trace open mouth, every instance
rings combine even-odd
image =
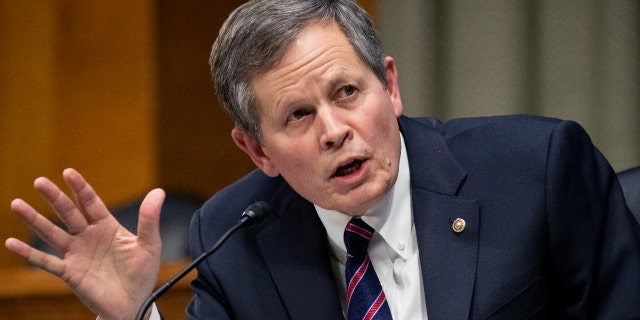
[[[333,175],[332,177],[340,177],[348,175],[353,173],[357,171],[361,168],[363,161],[364,160],[354,160],[344,165],[339,167]]]

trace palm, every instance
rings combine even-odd
[[[63,222],[68,226],[69,231],[65,232],[43,217],[22,200],[13,200],[12,209],[26,220],[34,232],[58,251],[64,254],[63,260],[40,252],[15,239],[9,239],[6,244],[9,249],[24,257],[31,263],[61,278],[92,311],[106,318],[131,318],[148,294],[153,290],[159,270],[161,246],[158,227],[159,212],[165,195],[161,190],[155,190],[149,193],[141,206],[137,236],[129,232],[116,221],[93,190],[78,173],[72,170],[66,170],[64,177],[76,199],[77,205],[48,180],[41,178],[35,181],[35,186],[43,195]]]
[[[148,283],[140,284],[136,281],[144,274],[157,274],[159,263],[158,250],[150,251],[137,243],[137,237],[118,225],[114,218],[88,228],[70,245],[69,250],[65,257],[66,264],[63,273],[60,277],[72,288],[89,308],[102,315],[106,315],[117,309],[119,314],[124,309],[137,308],[151,291],[155,283],[155,275]],[[107,229],[109,233],[102,233]],[[131,303],[138,300],[136,304]]]

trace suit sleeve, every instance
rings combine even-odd
[[[640,228],[627,208],[615,173],[601,153],[594,147],[584,130],[577,123],[565,121],[558,124],[551,135],[548,152],[546,180],[546,200],[551,259],[553,266],[553,280],[563,291],[556,296],[569,319],[627,319],[640,317]]]
[[[218,287],[213,274],[209,268],[207,261],[203,261],[197,268],[198,274],[191,284],[193,292],[193,296],[186,310],[187,315],[187,319],[193,320],[198,319],[229,319],[233,318]],[[191,222],[189,234],[189,249],[193,260],[205,251],[202,244],[200,217],[200,209],[194,215]]]

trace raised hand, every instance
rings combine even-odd
[[[148,193],[141,205],[140,210],[137,236],[129,232],[118,223],[92,188],[78,172],[72,169],[66,169],[63,173],[63,177],[75,199],[75,202],[47,178],[35,179],[34,186],[48,202],[62,222],[68,227],[69,231],[65,231],[41,215],[22,199],[15,199],[11,204],[12,210],[24,219],[33,231],[53,248],[64,255],[63,259],[41,252],[14,238],[7,239],[5,244],[8,249],[23,257],[30,263],[64,280],[88,308],[105,319],[133,319],[140,305],[155,286],[160,266],[161,239],[159,233],[159,220],[161,208],[165,195],[161,189],[154,189]]]

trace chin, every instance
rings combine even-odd
[[[370,196],[365,199],[354,199],[348,203],[351,209],[348,213],[353,216],[360,216],[365,215],[366,211],[374,207],[383,199],[386,192],[382,192],[381,194],[377,194],[374,196]],[[353,205],[354,203],[358,203],[358,205]]]

